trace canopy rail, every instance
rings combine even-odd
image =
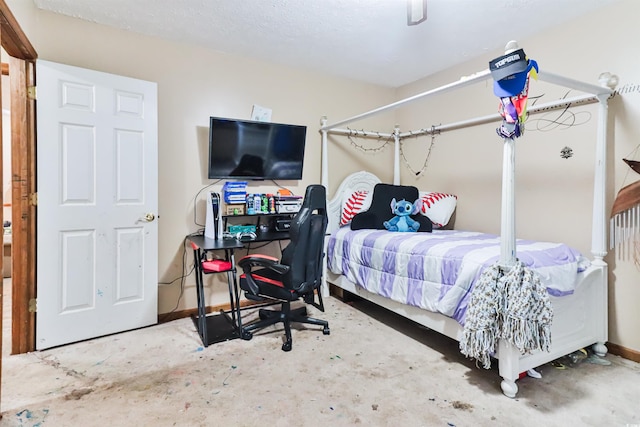
[[[417,131],[413,131],[405,132],[400,134],[400,139],[422,135],[433,134],[439,134],[446,131],[456,130],[477,125],[503,120],[499,113],[493,114],[443,125],[434,125],[428,128],[424,128]],[[571,98],[563,99],[535,106],[529,107],[527,110],[528,115],[542,113],[582,105],[594,104],[598,102],[598,96],[587,94]]]
[[[322,130],[323,138],[323,153],[327,153],[326,142],[326,133],[374,139],[390,138],[394,137],[394,166],[393,183],[397,185],[400,183],[400,174],[399,170],[400,160],[400,150],[399,143],[405,138],[414,137],[424,135],[432,135],[439,134],[446,131],[455,130],[467,127],[499,121],[503,118],[497,113],[493,114],[443,125],[434,125],[428,128],[424,128],[417,131],[412,131],[401,133],[397,124],[393,133],[385,133],[373,131],[346,129],[342,129],[338,128],[334,129]],[[580,105],[586,105],[599,102],[598,97],[594,95],[587,94],[550,102],[528,108],[528,115],[548,112]],[[323,177],[322,184],[327,186],[328,182],[324,180],[329,176],[323,170]],[[327,164],[323,157],[323,168]]]
[[[328,133],[335,134],[351,136],[369,138],[377,139],[384,138],[392,138],[394,135],[394,133],[385,133],[374,131],[370,131],[350,129],[331,129],[327,131]]]
[[[426,91],[390,104],[371,110],[331,124],[324,123],[319,130],[324,131],[328,131],[350,123],[356,121],[387,111],[395,109],[417,100],[438,94],[444,93],[492,78],[489,69],[487,69],[468,76],[461,77],[458,81],[447,84],[437,88]],[[594,96],[612,95],[614,90],[606,86],[601,86],[583,82],[542,70],[538,72],[538,80],[543,81],[590,94]]]
[[[431,90],[426,91],[404,99],[369,111],[328,125],[324,124],[320,130],[323,131],[332,129],[356,121],[390,110],[395,109],[412,102],[436,94],[445,93],[458,88],[467,86],[487,79],[491,77],[490,71],[488,69],[463,78],[457,81]]]
[[[399,135],[400,140],[411,137],[430,134],[438,134],[444,132],[502,120],[502,116],[497,113],[442,125],[434,125],[415,131],[401,132]],[[598,102],[597,95],[585,94],[575,97],[562,99],[538,105],[534,105],[528,108],[528,115],[537,114],[576,106],[593,104]],[[331,134],[343,135],[374,139],[387,138],[392,138],[395,133],[386,133],[374,131],[334,128],[326,131]]]
[[[600,85],[587,83],[541,70],[537,75],[539,80],[582,92],[586,94],[569,99],[563,99],[537,106],[532,106],[529,110],[529,114],[599,102],[599,113],[594,186],[592,244],[592,252],[595,262],[604,264],[603,258],[607,252],[606,246],[605,207],[606,167],[607,103],[613,92],[618,79],[604,79],[605,73],[601,74]],[[327,117],[321,119],[322,151],[321,181],[328,189],[328,146],[327,139],[328,133],[346,133],[340,126],[388,111],[393,110],[417,100],[444,93],[492,78],[490,70],[486,69],[456,81],[333,123],[327,125]],[[506,139],[503,152],[502,219],[502,232],[501,265],[511,265],[515,258],[515,230],[514,183],[515,145],[513,139]],[[432,134],[495,121],[502,118],[498,113],[445,125],[432,126],[428,128],[401,134],[396,124],[393,135],[395,141],[394,166],[394,184],[399,183],[399,145],[401,138],[425,134]],[[362,131],[363,135],[378,137],[379,133]]]

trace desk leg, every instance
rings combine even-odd
[[[237,273],[233,248],[230,252],[230,260],[232,265],[232,269],[228,273],[228,280],[230,291],[230,295],[232,304],[231,308],[234,321],[235,326],[236,324],[238,336],[242,338],[242,325],[240,305],[240,291],[238,287],[237,278]]]
[[[197,318],[198,331],[204,345],[206,348],[208,345],[208,339],[206,317],[206,313],[203,281],[201,261],[202,253],[200,249],[194,249],[194,265],[196,282],[197,300],[197,304],[198,308],[197,312],[198,320]]]

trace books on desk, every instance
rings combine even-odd
[[[226,203],[233,204],[244,204],[246,201],[246,194],[247,181],[235,181],[237,182],[226,181],[223,187],[223,196]]]

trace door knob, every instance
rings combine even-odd
[[[143,219],[148,222],[150,222],[154,221],[155,217],[155,215],[151,213],[147,213],[144,217]]]

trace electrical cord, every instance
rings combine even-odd
[[[284,189],[288,191],[292,194],[295,194],[290,189],[286,187],[281,185],[274,180],[272,179],[271,181],[278,187]]]
[[[249,244],[246,245],[246,255],[249,255],[250,251],[258,249],[260,249],[267,246],[273,242],[270,241],[268,241],[258,246],[251,247],[251,246],[250,242],[245,242]]]
[[[193,218],[194,224],[198,226],[203,227],[205,226],[205,224],[201,224],[197,222],[197,210],[196,206],[198,198],[201,192],[209,188],[214,185],[218,184],[222,179],[219,179],[212,183],[207,185],[199,190],[196,194],[193,199],[193,207],[194,205],[193,214]]]
[[[159,322],[163,321],[176,311],[184,294],[185,282],[186,277],[190,276],[195,270],[195,265],[185,274],[187,255],[187,236],[183,241],[182,268],[182,275],[175,279],[168,282],[159,282],[159,284],[170,285],[180,280],[180,292],[174,308],[168,312],[162,314],[159,318]]]

